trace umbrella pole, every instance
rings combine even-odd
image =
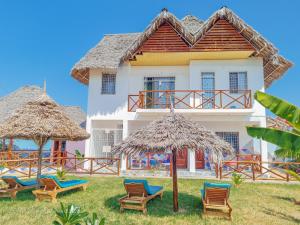
[[[172,150],[172,172],[173,178],[172,176],[173,180],[173,208],[174,212],[177,212],[178,210],[178,193],[177,176],[177,167],[176,163],[177,159],[175,158],[177,158],[176,153],[177,152],[174,148],[174,150]]]
[[[38,185],[40,185],[40,180],[42,165],[42,149],[43,145],[41,145],[39,146],[38,155],[38,163],[37,167],[38,165],[37,171],[37,175]]]

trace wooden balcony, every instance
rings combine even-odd
[[[140,91],[139,94],[133,95],[128,95],[128,112],[134,112],[138,109],[167,109],[171,107],[171,103],[175,109],[197,109],[201,110],[206,109],[252,109],[252,101],[251,90],[237,90],[233,91],[227,90],[214,90],[210,91],[204,90],[171,90],[161,91],[154,90],[150,91]]]

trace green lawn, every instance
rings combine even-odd
[[[274,225],[279,224],[300,224],[300,206],[295,206],[292,200],[295,197],[300,200],[300,185],[277,184],[243,183],[239,189],[232,188],[230,199],[233,207],[233,218],[232,223],[224,218],[208,217],[202,217],[199,189],[203,184],[203,180],[179,179],[179,201],[180,211],[175,214],[172,211],[172,186],[171,179],[149,179],[151,184],[162,185],[165,187],[165,193],[162,201],[156,199],[148,203],[148,215],[144,215],[140,212],[128,210],[121,214],[119,211],[118,199],[125,193],[122,183],[122,178],[106,177],[85,177],[91,182],[86,192],[80,191],[74,191],[63,194],[59,196],[59,202],[78,204],[82,209],[91,213],[94,212],[101,213],[106,219],[108,224],[131,224],[151,224],[160,225],[177,224],[181,225],[192,224],[270,224]],[[35,202],[34,197],[30,191],[19,193],[16,200],[4,199],[0,199],[0,224],[11,225],[30,225],[51,224],[55,216],[53,208],[60,208],[59,203],[54,204],[47,202]]]

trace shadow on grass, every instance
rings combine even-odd
[[[293,216],[288,215],[279,211],[273,210],[274,209],[263,208],[263,212],[269,215],[280,218],[281,219],[287,220],[296,223],[294,224],[298,224],[300,223],[300,219]]]
[[[16,199],[12,199],[8,197],[2,197],[0,198],[0,202],[4,202],[17,201],[26,201],[30,200],[34,201],[35,200],[35,196],[32,193],[33,188],[32,190],[27,190],[19,191],[17,194],[17,195]]]
[[[162,217],[174,214],[173,209],[173,192],[169,191],[165,191],[163,195],[163,199],[162,200],[158,197],[149,201],[147,205],[148,215]],[[178,193],[179,208],[179,212],[175,214],[184,215],[202,215],[202,206],[200,198],[193,195],[190,195],[186,193]],[[105,206],[111,210],[120,213],[120,208],[118,200],[125,195],[116,195],[105,200]],[[124,214],[125,213],[134,214],[141,214],[141,211],[131,210],[125,210]]]
[[[288,202],[293,202],[296,200],[294,198],[281,196],[271,196],[274,198],[281,200],[290,201]]]

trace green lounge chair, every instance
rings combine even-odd
[[[126,190],[127,194],[127,195],[119,199],[120,207],[120,211],[123,212],[125,208],[126,209],[131,209],[143,211],[144,214],[148,213],[147,212],[147,202],[154,198],[158,196],[162,199],[163,193],[163,187],[161,186],[154,186],[148,185],[148,184],[147,180],[125,179],[124,182],[124,186]]]
[[[57,201],[56,197],[58,193],[74,189],[78,189],[81,188],[82,190],[86,190],[88,183],[88,181],[84,180],[76,180],[62,181],[58,180],[56,176],[50,175],[42,175],[40,179],[41,185],[44,186],[40,189],[32,191],[34,192],[32,193],[36,196],[36,200],[39,201],[46,200],[50,200],[51,202],[55,202]]]

